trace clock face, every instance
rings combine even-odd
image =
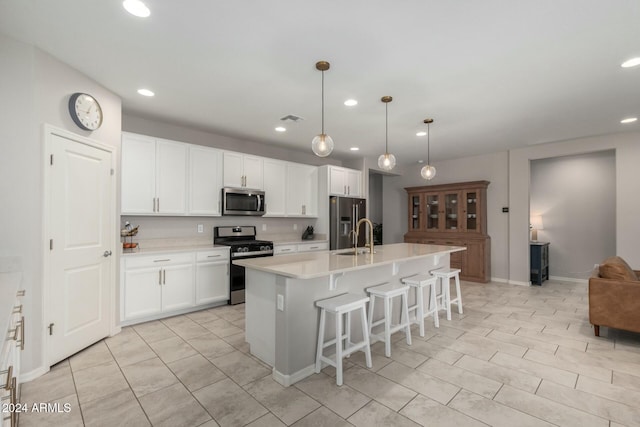
[[[73,120],[80,128],[91,131],[97,129],[101,126],[103,117],[101,108],[97,100],[90,95],[82,93],[74,93],[69,100],[69,111]]]

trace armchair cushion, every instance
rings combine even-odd
[[[626,281],[637,281],[639,280],[636,274],[626,262],[621,258],[617,256],[606,258],[599,266],[599,277],[607,279],[612,279]]]

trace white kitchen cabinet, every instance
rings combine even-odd
[[[361,171],[354,170],[335,166],[329,166],[329,189],[330,195],[357,197],[362,197],[362,175]]]
[[[287,191],[287,186],[290,182],[287,181],[287,169],[288,165],[286,162],[270,159],[264,159],[264,186],[266,205],[266,211],[265,216],[285,216],[288,203],[286,203]]]
[[[122,144],[122,203],[121,210],[123,214],[154,215],[184,215],[186,211],[186,187],[187,145],[181,143],[139,135],[123,133]]]
[[[274,244],[274,255],[278,255],[296,253],[297,251],[297,245],[293,244],[288,244],[282,245],[278,244]]]
[[[329,248],[329,243],[327,242],[313,242],[311,243],[302,243],[297,245],[297,251],[300,252],[319,251],[324,250],[328,250]]]
[[[298,217],[317,217],[318,213],[318,168],[314,166],[294,163],[287,163],[287,192],[286,215]]]
[[[4,298],[0,302],[0,324],[8,329],[0,331],[0,402],[2,406],[0,413],[0,427],[12,427],[17,426],[19,411],[10,411],[6,408],[15,407],[20,407],[20,395],[21,383],[20,379],[22,351],[24,350],[25,324],[25,315],[20,297],[24,295],[24,290],[18,291],[14,298],[13,294],[21,285],[20,280],[10,279],[6,280],[0,279],[0,293]]]
[[[230,297],[229,268],[229,248],[223,248],[210,251],[198,251],[196,257],[196,305],[227,301]]]
[[[222,161],[222,151],[212,148],[193,145],[189,145],[189,194],[188,214],[202,216],[221,216]]]
[[[224,168],[223,180],[225,188],[226,187],[258,189],[262,190],[264,188],[263,179],[263,166],[264,160],[262,157],[247,155],[240,153],[225,151],[223,157],[223,170]]]
[[[309,242],[294,244],[296,243],[282,244],[274,244],[274,255],[282,255],[296,253],[301,252],[305,252],[327,250],[329,249],[329,243],[326,241],[316,242]]]
[[[143,318],[194,306],[194,265],[195,261],[193,253],[167,253],[154,256],[124,257],[124,272],[122,310],[122,321],[128,321],[134,319]]]

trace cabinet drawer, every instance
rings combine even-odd
[[[298,244],[297,247],[298,252],[316,251],[327,250],[329,249],[329,245],[328,242],[324,242],[320,243],[312,243]]]
[[[229,251],[228,247],[223,249],[202,251],[198,251],[196,254],[196,262],[215,261],[223,261],[229,259]]]
[[[287,254],[295,253],[299,250],[295,244],[290,244],[292,245],[274,245],[274,255]]]
[[[155,255],[128,257],[125,258],[125,269],[159,266],[178,264],[193,263],[193,252],[187,253],[168,253]]]

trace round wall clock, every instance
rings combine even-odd
[[[82,129],[92,131],[97,129],[101,126],[103,118],[102,110],[99,104],[95,98],[89,94],[77,92],[71,95],[69,102],[69,112],[72,119],[76,125]]]

